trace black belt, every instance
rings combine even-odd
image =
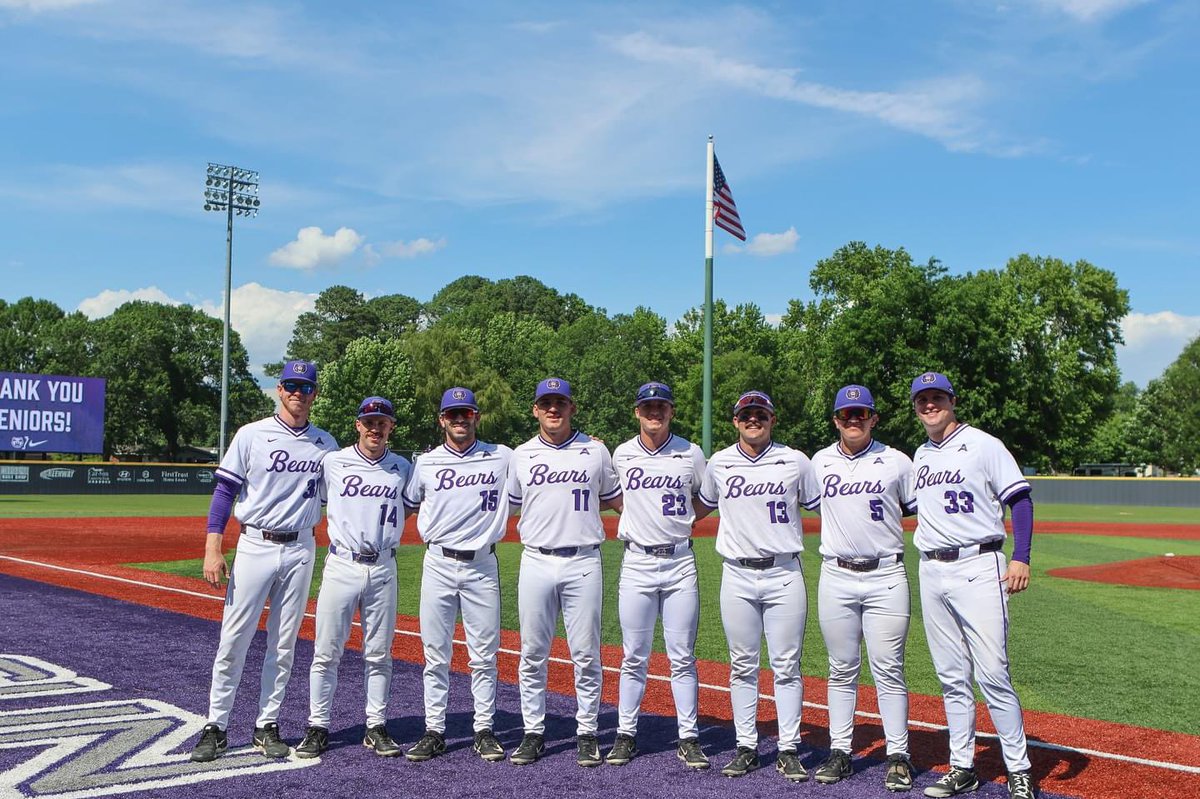
[[[960,550],[970,548],[967,546],[924,551],[923,553],[927,558],[940,561],[955,561],[960,557]],[[1003,548],[1004,539],[994,539],[977,545],[979,553],[999,551]]]
[[[773,555],[768,557],[758,558],[737,558],[736,562],[745,567],[758,570],[770,568],[776,565],[776,560],[778,556]],[[794,553],[780,553],[780,555],[788,556],[792,559],[798,558],[799,552]]]
[[[277,543],[288,543],[297,541],[299,536],[299,531],[273,531],[261,529],[254,527],[261,535],[262,540]],[[242,525],[242,532],[244,533],[248,525]]]
[[[563,557],[570,557],[598,549],[599,545],[595,545],[563,547],[559,548],[536,547],[537,551],[542,554]]]
[[[879,568],[880,564],[888,565],[892,562],[899,563],[903,561],[903,553],[897,553],[896,555],[883,558],[867,559],[850,559],[836,558],[836,562],[839,567],[853,571],[860,572],[866,572],[873,571]]]
[[[459,561],[474,561],[479,552],[484,552],[485,550],[459,550],[438,546],[438,550],[442,556]],[[496,548],[494,543],[486,549],[486,554],[494,553]],[[431,546],[427,544],[427,549]]]
[[[681,548],[691,549],[694,543],[689,539],[686,543],[686,547],[682,544],[670,544],[651,546],[644,546],[627,541],[625,542],[624,546],[626,550],[632,550],[657,557],[664,558],[673,556]]]
[[[332,542],[329,546],[330,553],[350,560],[356,562],[366,564],[373,564],[378,562],[382,554],[378,552],[364,553],[349,551],[337,547]],[[396,551],[393,547],[390,551],[393,558]]]

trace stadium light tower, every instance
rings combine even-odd
[[[224,297],[224,324],[223,335],[219,458],[223,458],[227,442],[228,408],[228,398],[230,377],[230,312],[233,221],[235,215],[253,217],[257,215],[260,204],[258,196],[259,172],[232,166],[210,163],[207,168],[204,211],[225,211],[227,215],[227,238]]]

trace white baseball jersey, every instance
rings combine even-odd
[[[315,526],[321,517],[321,503],[314,500],[322,489],[322,459],[339,448],[330,433],[310,424],[298,429],[287,426],[277,415],[244,425],[238,430],[217,470],[218,475],[242,487],[233,513],[241,523],[272,531],[297,531]],[[252,481],[256,490],[247,493],[246,486]]]
[[[389,451],[377,459],[371,459],[355,444],[327,457],[324,462],[325,484],[328,500],[328,532],[331,543],[341,550],[365,554],[382,553],[398,545],[403,529],[405,516],[402,495],[412,467],[406,459]]]
[[[799,506],[814,509],[821,499],[810,459],[800,451],[772,442],[758,457],[748,456],[737,443],[714,454],[708,464],[699,493],[702,502],[719,510],[720,518],[715,550],[725,558],[758,558],[804,550]]]
[[[404,494],[405,503],[411,507],[419,506],[418,529],[423,542],[458,550],[480,550],[503,539],[510,510],[505,496],[507,475],[514,451],[506,446],[477,441],[466,451],[460,453],[444,444],[418,457]]]
[[[998,439],[971,426],[960,423],[949,436],[938,445],[928,440],[918,448],[914,456],[914,492],[919,512],[914,544],[921,551],[972,545],[1005,536],[1003,501],[1030,486],[1013,457]]]
[[[904,454],[873,439],[870,445],[856,455],[847,455],[838,441],[813,455],[812,463],[821,492],[820,506],[821,520],[820,552],[825,558],[876,559],[903,552],[904,542],[901,521],[905,509],[914,510],[915,502],[912,492],[912,461]]]
[[[621,490],[608,449],[582,432],[577,431],[562,445],[551,444],[539,435],[516,447],[507,482],[508,501],[523,508],[517,527],[523,543],[530,546],[554,548],[600,544],[605,538],[599,512],[599,502],[620,496]]]
[[[689,540],[695,516],[693,497],[699,491],[706,464],[702,450],[696,445],[674,434],[656,450],[649,450],[638,436],[618,446],[613,453],[613,466],[618,476],[623,494],[623,508],[619,523],[618,538],[644,546],[676,544]]]

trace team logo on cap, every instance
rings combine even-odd
[[[936,375],[930,372],[922,375],[920,379],[921,383],[926,384],[930,384],[936,382]]]
[[[465,391],[461,389],[457,389],[452,392],[453,399],[458,400],[463,400],[466,395]]]
[[[299,362],[293,365],[293,371],[299,374],[304,374],[308,371],[307,363]]]
[[[856,388],[851,388],[846,391],[846,398],[850,400],[855,400],[859,399],[861,395],[861,391]]]
[[[548,379],[546,382],[546,387],[549,389],[559,389],[561,386],[561,381],[557,379]]]

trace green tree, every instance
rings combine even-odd
[[[575,294],[564,295],[529,276],[519,276],[494,282],[482,277],[472,275],[460,278],[447,285],[426,304],[426,311],[431,321],[447,323],[464,328],[484,329],[493,316],[507,312],[536,319],[556,330],[594,310]]]
[[[359,404],[368,396],[381,396],[392,402],[396,412],[396,427],[391,437],[391,447],[400,451],[416,449],[415,431],[422,418],[417,412],[411,364],[401,342],[395,339],[381,340],[365,337],[348,342],[341,357],[322,367],[320,375],[320,391],[312,409],[312,420],[316,425],[329,431],[343,447],[358,441],[355,425]]]
[[[0,299],[0,371],[88,376],[91,363],[90,323],[84,315],[77,312],[68,314],[51,301],[25,297],[12,304]]]
[[[335,285],[322,291],[314,303],[314,310],[302,314],[298,317],[287,350],[287,359],[300,359],[312,361],[323,367],[341,357],[350,342],[362,337],[387,338],[394,337],[417,328],[423,313],[423,306],[417,300],[402,294],[385,295],[368,300],[358,291],[347,286]],[[284,365],[281,361],[264,365],[264,370],[269,374],[278,374]]]
[[[1149,462],[1148,454],[1137,445],[1136,416],[1140,393],[1136,385],[1130,380],[1121,385],[1114,398],[1113,410],[1110,416],[1096,426],[1090,440],[1081,453],[1079,462],[1094,463],[1132,463],[1137,464]]]
[[[221,322],[190,306],[133,301],[118,307],[111,315],[95,321],[95,349],[93,375],[107,378],[105,440],[105,455],[118,449],[176,460],[182,444],[217,445],[219,431],[222,334]],[[271,405],[249,373],[247,354],[235,331],[230,339],[230,430],[270,412]]]
[[[1139,399],[1132,428],[1136,446],[1147,462],[1157,464],[1170,471],[1189,476],[1200,470],[1200,336],[1188,344],[1177,359],[1167,368],[1159,379],[1151,381]]]

